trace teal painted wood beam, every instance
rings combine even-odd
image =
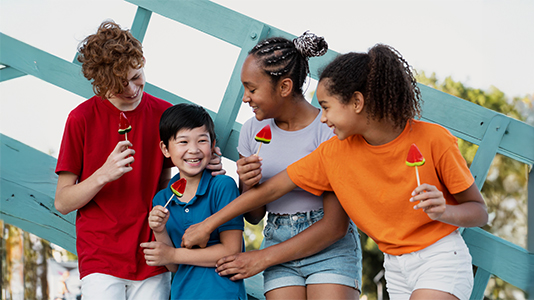
[[[24,43],[2,33],[0,33],[0,61],[5,64],[16,69],[21,72],[33,76],[84,97],[88,98],[93,95],[92,87],[88,80],[84,78],[80,70],[80,66],[62,59]]]
[[[5,66],[5,67],[0,69],[0,82],[6,81],[12,79],[19,78],[17,77],[25,76],[26,74],[16,69],[9,66]]]
[[[148,0],[126,0],[126,1],[173,20],[208,34],[236,46],[241,47],[244,39],[252,25],[258,22],[256,20],[217,4],[206,0],[184,1]]]
[[[530,168],[528,176],[527,191],[527,204],[528,220],[528,225],[527,229],[528,234],[527,239],[527,249],[532,253],[534,253],[534,168]],[[531,294],[534,298],[534,289]]]
[[[133,36],[137,39],[138,39],[142,44],[144,39],[152,13],[152,12],[148,10],[141,7],[138,7],[132,26],[130,30]]]
[[[530,253],[525,249],[491,234],[479,228],[466,228],[462,233],[473,259],[473,264],[479,267],[509,283],[525,291],[533,288],[534,284],[534,253]]]
[[[56,159],[0,133],[0,217],[6,222],[16,226],[26,231],[31,232],[76,254],[75,243],[75,213],[63,216],[54,208],[54,200],[57,178],[55,173]]]
[[[477,150],[476,154],[470,167],[471,172],[475,178],[475,182],[479,190],[481,190],[483,186],[490,168],[499,146],[510,122],[510,118],[508,118],[503,115],[495,115],[491,120],[481,141]]]
[[[484,298],[484,293],[489,281],[491,277],[491,275],[492,274],[480,267],[478,267],[476,271],[476,273],[474,277],[474,284],[472,292],[470,296],[470,300],[483,300]]]
[[[527,219],[527,249],[531,254],[534,253],[534,173],[533,168],[530,168],[528,176],[527,197],[527,210],[528,214]],[[531,285],[527,290],[530,297],[534,297],[534,285]],[[534,282],[534,277],[531,273],[531,282]]]
[[[236,146],[227,147],[228,142],[232,129],[241,106],[244,89],[241,83],[241,68],[248,54],[248,51],[254,47],[260,39],[263,39],[267,34],[270,28],[259,22],[254,22],[244,38],[243,45],[233,70],[225,93],[218,110],[217,115],[214,121],[217,139],[217,143],[223,152],[236,152]]]
[[[126,1],[193,28],[238,47],[243,48],[244,38],[247,37],[248,30],[259,21],[220,5],[207,0],[185,1],[143,0],[126,0]],[[313,79],[318,79],[318,70],[323,67],[339,54],[335,51],[329,50],[324,57],[310,59],[310,71]],[[281,36],[290,39],[296,38],[296,36],[274,27],[266,24],[271,29],[265,37]]]
[[[419,85],[424,102],[422,109],[422,119],[431,122],[439,124],[445,127],[458,137],[475,144],[480,145],[491,121],[496,115],[500,115],[510,120],[510,122],[500,144],[497,152],[519,161],[530,165],[534,164],[534,127],[491,110],[470,102],[420,84]]]

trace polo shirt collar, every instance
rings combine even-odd
[[[201,179],[197,188],[197,190],[195,196],[187,203],[180,201],[176,196],[173,201],[181,205],[192,205],[197,199],[198,198],[205,195],[208,189],[211,180],[213,176],[211,175],[211,171],[204,168]]]

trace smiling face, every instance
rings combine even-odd
[[[204,126],[191,129],[180,129],[175,136],[169,140],[168,147],[162,142],[160,142],[160,147],[165,157],[170,158],[175,166],[179,169],[181,177],[188,179],[199,176],[199,178],[210,161],[213,144],[210,137],[205,125]]]
[[[241,80],[244,87],[244,93],[242,101],[249,104],[258,120],[263,120],[269,118],[274,118],[279,114],[278,110],[282,104],[280,97],[276,94],[276,90],[273,86],[271,79],[262,69],[253,55],[249,55],[246,59],[242,67],[241,74]]]
[[[320,81],[316,92],[318,101],[322,108],[322,112],[321,121],[329,126],[341,141],[352,135],[360,133],[358,129],[359,127],[359,121],[366,117],[360,115],[361,111],[361,107],[356,103],[356,99],[351,99],[349,103],[345,104],[341,102],[341,98],[335,95],[331,95],[326,89],[324,81]]]
[[[141,101],[143,93],[144,88],[146,81],[144,73],[144,68],[134,69],[133,68],[128,72],[127,81],[123,82],[124,89],[121,94],[114,94],[109,97],[109,101],[117,108],[122,111],[130,111],[134,109],[138,106]]]

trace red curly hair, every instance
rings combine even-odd
[[[104,21],[99,27],[96,33],[85,38],[80,44],[78,48],[78,61],[82,63],[82,71],[84,75],[88,80],[92,80],[93,90],[96,95],[106,99],[112,94],[121,94],[124,90],[125,84],[128,80],[127,75],[131,69],[138,69],[144,67],[144,61],[142,45],[138,40],[134,38],[130,31],[121,29],[120,26],[112,21]]]

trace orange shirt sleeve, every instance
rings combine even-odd
[[[324,142],[315,150],[311,153],[297,161],[287,167],[287,172],[291,180],[299,187],[315,195],[320,195],[325,191],[332,191],[325,168],[322,152],[328,142]]]

